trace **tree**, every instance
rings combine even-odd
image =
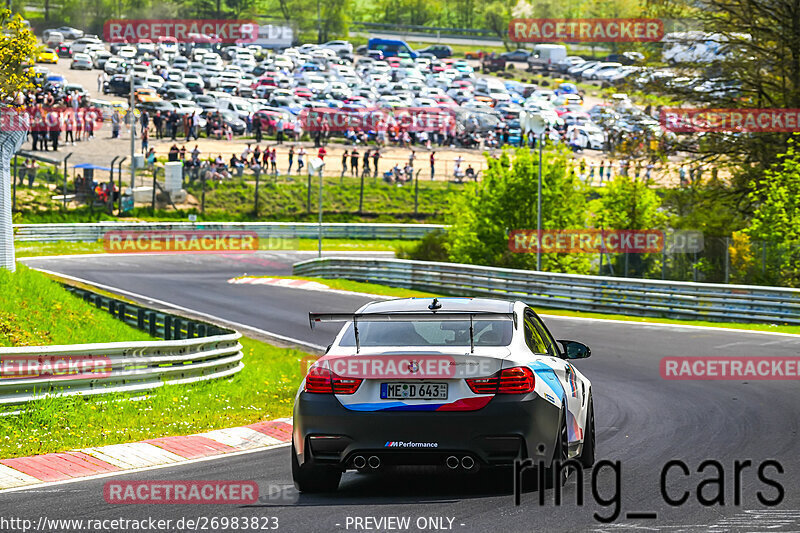
[[[320,42],[324,42],[329,40],[335,35],[346,36],[348,31],[349,15],[348,17],[349,0],[325,0],[321,5],[321,31]]]
[[[32,88],[31,82],[32,72],[30,67],[34,64],[38,47],[36,37],[22,24],[22,19],[19,15],[11,16],[11,11],[0,9],[0,104],[11,104],[19,94]]]
[[[778,162],[765,172],[765,179],[753,183],[749,197],[756,204],[750,227],[744,230],[745,234],[752,239],[764,241],[764,246],[770,243],[770,257],[776,264],[778,271],[772,271],[773,275],[778,274],[777,281],[794,287],[800,286],[800,136],[796,134],[788,140],[786,152],[778,156]]]
[[[533,156],[528,149],[519,149],[513,152],[505,151],[498,159],[488,158],[489,165],[481,182],[467,185],[463,193],[454,198],[447,217],[452,226],[448,232],[448,247],[451,260],[455,262],[528,269],[536,268],[535,254],[513,253],[509,250],[509,232],[513,230],[536,230],[538,157]],[[579,229],[585,226],[586,200],[585,191],[575,174],[569,169],[567,153],[563,150],[546,152],[543,167],[542,212],[543,230]],[[590,271],[590,260],[586,254],[543,254],[542,268],[549,271],[583,273]]]
[[[717,90],[696,90],[692,83],[677,83],[667,89],[678,99],[693,107],[714,108],[777,108],[794,109],[800,107],[800,4],[794,0],[708,0],[700,4],[689,1],[648,0],[648,15],[654,16],[664,15],[668,17],[677,12],[690,15],[696,27],[703,31],[707,42],[721,51],[715,60],[685,65],[683,73],[688,81],[696,77],[717,82]],[[685,141],[679,148],[689,151],[695,159],[732,171],[732,183],[740,195],[747,196],[752,189],[751,182],[765,179],[764,170],[770,168],[787,146],[788,133],[765,133],[743,134],[708,133],[698,140],[697,134],[684,136]]]
[[[507,32],[511,15],[509,7],[506,3],[497,0],[489,3],[484,7],[483,16],[486,26],[502,40],[506,50],[510,50],[509,41]]]
[[[661,201],[658,195],[643,182],[629,176],[617,175],[602,191],[600,197],[592,202],[593,224],[595,228],[603,230],[655,230],[664,228],[667,216],[660,211]],[[654,266],[654,258],[649,254],[625,254],[615,258],[617,265],[615,273],[629,275],[643,275]]]

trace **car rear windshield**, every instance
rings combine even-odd
[[[360,346],[470,346],[469,320],[464,321],[417,321],[376,322],[358,321],[359,342]],[[506,346],[511,343],[513,326],[511,320],[474,320],[473,325],[473,340],[475,346]],[[355,346],[353,325],[349,324],[342,338],[339,346]]]

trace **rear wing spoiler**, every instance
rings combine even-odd
[[[453,321],[476,320],[509,320],[514,321],[516,315],[512,312],[505,313],[489,312],[411,312],[407,313],[399,312],[397,313],[309,313],[309,322],[312,329],[317,322],[357,322],[361,321],[374,322],[409,321]]]
[[[358,321],[377,322],[408,321],[470,321],[470,353],[474,352],[473,320],[510,320],[516,329],[515,313],[511,312],[504,313],[490,312],[439,312],[433,311],[428,312],[369,313],[309,313],[309,322],[312,330],[316,322],[353,322],[356,350],[357,354],[360,350],[360,344],[358,328]]]

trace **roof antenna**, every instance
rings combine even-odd
[[[435,311],[439,309],[441,309],[442,305],[441,304],[438,300],[437,298],[434,298],[432,302],[428,307],[430,310]]]

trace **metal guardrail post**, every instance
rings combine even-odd
[[[307,190],[307,213],[310,214],[311,212],[311,189],[312,175],[309,171],[308,175]]]
[[[156,201],[156,196],[157,174],[157,168],[154,168],[153,171],[152,194],[152,198],[151,211],[152,215],[155,215]]]
[[[16,196],[18,173],[18,159],[15,154],[13,157],[13,164],[12,187],[12,202],[11,209],[12,213],[16,211]]]
[[[362,171],[360,181],[360,188],[359,207],[358,211],[359,215],[363,215],[363,210],[364,188],[364,174]]]
[[[724,258],[725,262],[724,269],[724,280],[725,284],[729,284],[729,269],[730,265],[729,248],[729,238],[725,237],[724,245],[725,247],[725,251]]]
[[[66,209],[67,201],[67,185],[68,175],[67,162],[73,154],[72,152],[67,154],[63,160],[63,170],[64,174],[63,185],[63,208]]]
[[[205,213],[205,208],[206,186],[206,182],[207,172],[203,172],[202,174],[202,178],[201,183],[202,181],[201,204],[201,214],[204,215]]]
[[[255,170],[255,184],[254,207],[254,218],[258,218],[259,206],[259,190],[260,172],[260,168],[258,165]]]

